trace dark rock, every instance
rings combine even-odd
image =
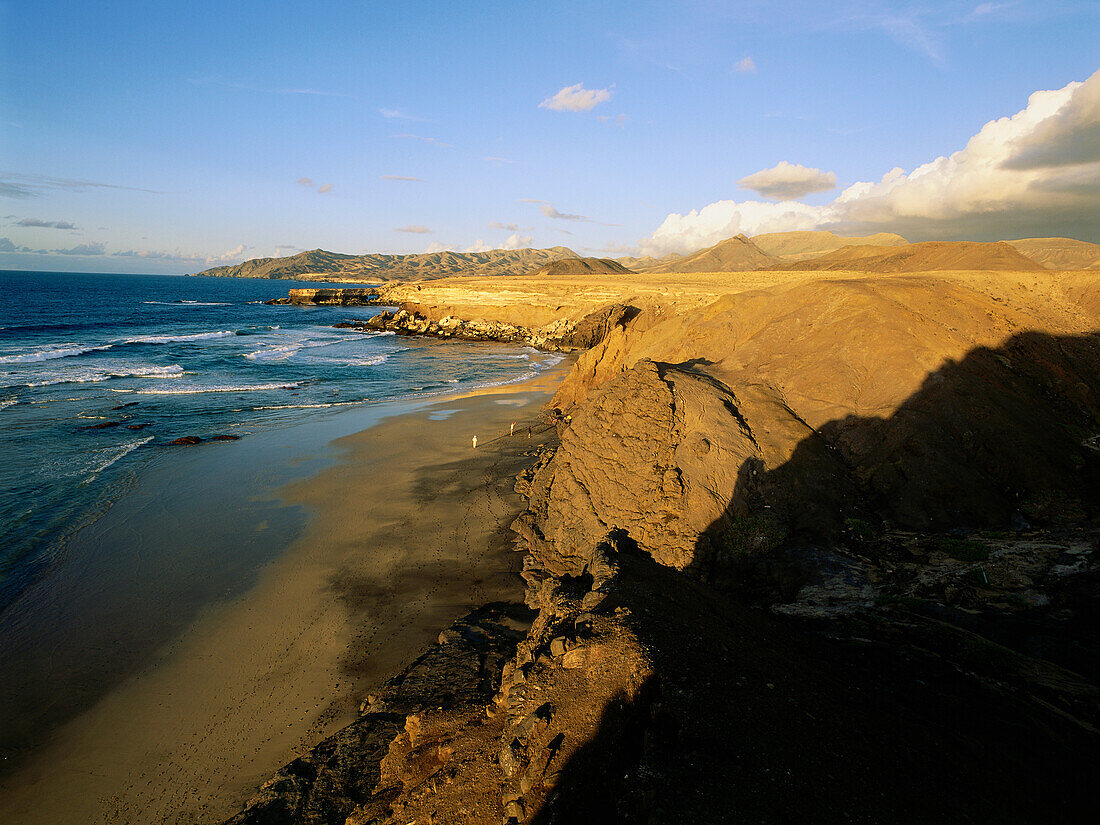
[[[152,425],[147,423],[141,423],[139,424],[134,424],[126,425],[126,429],[138,431]]]
[[[235,441],[240,439],[240,436],[227,434],[218,434],[220,435],[215,435],[210,438],[211,441]]]
[[[169,442],[169,445],[177,445],[179,446],[194,445],[204,442],[202,438],[195,436],[185,436],[173,440]]]
[[[128,408],[139,404],[141,402],[133,401],[135,402],[130,402],[119,405],[112,408],[111,407],[112,411],[116,411]]]
[[[120,425],[120,422],[116,421],[105,421],[95,424],[82,427],[79,429],[86,430],[98,430],[116,427]]]

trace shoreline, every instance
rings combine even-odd
[[[452,619],[487,601],[522,598],[522,583],[507,527],[523,506],[511,485],[541,439],[507,438],[509,421],[531,419],[541,410],[572,363],[569,359],[528,381],[418,403],[415,411],[390,416],[366,430],[331,442],[340,455],[316,476],[287,484],[280,492],[284,505],[309,509],[308,526],[287,553],[263,569],[255,586],[237,599],[207,608],[189,630],[160,653],[159,661],[122,683],[94,707],[60,729],[2,783],[0,818],[26,822],[182,822],[230,817],[274,770],[354,718],[365,693],[419,654]],[[481,438],[476,453],[468,440],[475,431]]]

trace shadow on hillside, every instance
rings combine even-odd
[[[1025,332],[996,349],[980,348],[937,369],[889,418],[847,418],[831,421],[799,445],[788,462],[771,470],[755,460],[744,463],[730,508],[699,539],[695,564],[683,574],[656,564],[626,537],[617,539],[620,575],[598,613],[618,615],[652,655],[655,673],[631,701],[624,696],[605,708],[598,733],[564,766],[554,795],[531,822],[989,822],[1088,821],[1096,803],[1089,789],[1100,763],[1100,690],[1079,675],[1004,648],[961,626],[906,612],[870,612],[854,625],[837,621],[815,628],[747,606],[796,592],[802,572],[782,549],[826,546],[853,524],[923,530],[1095,522],[1100,516],[1100,335],[1056,336]],[[1051,614],[1052,633],[1097,632],[1097,611],[1091,608],[1084,624]],[[692,365],[662,365],[664,370],[698,370]],[[1084,600],[1095,609],[1095,592]],[[860,549],[873,554],[873,540]]]

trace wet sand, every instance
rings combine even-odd
[[[51,823],[215,822],[233,814],[274,770],[353,719],[360,701],[369,690],[420,653],[449,621],[485,601],[522,598],[519,561],[506,527],[523,504],[512,488],[514,475],[532,459],[524,454],[540,441],[525,434],[569,367],[568,361],[526,384],[502,387],[437,402],[335,442],[345,453],[336,465],[283,489],[287,504],[307,506],[313,514],[303,537],[264,570],[254,588],[239,598],[210,609],[152,665],[123,683],[87,712],[63,727],[0,787],[0,822]],[[512,421],[517,422],[515,437],[507,436]]]

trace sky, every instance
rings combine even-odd
[[[585,256],[690,253],[738,233],[826,228],[848,236],[889,230],[913,240],[983,240],[1060,235],[1100,243],[1100,4],[1097,0],[974,2],[687,0],[683,2],[312,2],[0,2],[0,269],[174,273],[316,248],[355,254],[566,246]]]

